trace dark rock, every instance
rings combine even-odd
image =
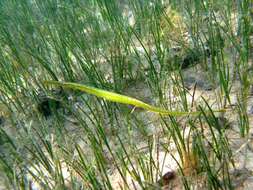
[[[61,103],[60,102],[60,101],[47,97],[39,103],[38,104],[37,109],[38,107],[38,111],[44,116],[47,117],[53,114],[51,113],[54,111],[55,111],[60,108]]]
[[[209,91],[213,90],[213,87],[211,83],[206,81],[201,80],[197,80],[196,83],[197,87],[201,89],[207,91]]]
[[[253,85],[251,85],[250,94],[252,97],[253,95]]]
[[[200,55],[199,51],[195,50],[189,50],[189,53],[188,51],[185,57],[184,56],[181,66],[181,68],[184,69],[188,68],[188,67],[193,65],[200,61],[201,53]]]
[[[4,118],[1,114],[0,119],[0,125],[4,124],[5,119]]]
[[[214,87],[211,83],[206,80],[204,82],[204,78],[203,80],[199,80],[192,76],[186,76],[184,79],[184,84],[187,89],[191,89],[194,85],[195,83],[196,85],[196,87],[202,90],[209,91],[213,90],[214,88]]]
[[[223,116],[219,116],[215,118],[217,119],[219,126],[223,129],[227,129],[231,128],[231,122],[229,122],[229,120]]]
[[[187,76],[189,77],[185,77],[184,82],[184,86],[189,90],[192,88],[196,81],[197,80],[193,77],[191,76]]]
[[[62,99],[64,96],[64,92],[61,90],[53,90],[55,91],[51,91],[52,97],[44,94],[43,93],[38,95],[39,97],[39,103],[37,105],[37,109],[41,114],[47,118],[48,117],[52,115],[52,113],[57,111],[62,105],[61,106],[61,101],[57,99]],[[58,98],[53,98],[56,97]]]
[[[211,56],[211,52],[209,48],[208,47],[204,49],[206,50],[204,52],[206,57],[210,58]]]

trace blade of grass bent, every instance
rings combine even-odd
[[[142,108],[149,111],[158,113],[163,115],[180,116],[191,114],[197,114],[201,112],[186,112],[174,111],[170,111],[157,107],[150,105],[139,100],[128,96],[100,89],[81,84],[74,83],[68,82],[48,81],[45,81],[45,84],[48,84],[55,85],[76,90],[79,90],[105,99],[109,101],[125,104],[131,105]]]

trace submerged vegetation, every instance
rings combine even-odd
[[[248,179],[252,178],[253,167],[246,162],[253,159],[252,143],[253,81],[253,2],[249,0],[179,0],[54,0],[0,0],[0,7],[0,189],[96,189],[226,189],[251,188]]]

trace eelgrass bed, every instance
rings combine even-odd
[[[0,5],[0,168],[0,189],[59,189],[93,189],[97,190],[120,189],[252,189],[253,155],[252,133],[253,99],[252,77],[253,39],[253,2],[249,0],[238,1],[220,0],[211,1],[199,0],[188,1],[134,0],[125,1],[107,0],[1,0]]]

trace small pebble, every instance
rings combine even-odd
[[[161,186],[165,186],[169,184],[171,180],[173,180],[176,176],[175,172],[174,171],[170,171],[168,172],[162,176],[163,177],[156,182]]]
[[[253,114],[253,106],[250,107],[252,108],[250,108],[248,113],[251,114]]]

